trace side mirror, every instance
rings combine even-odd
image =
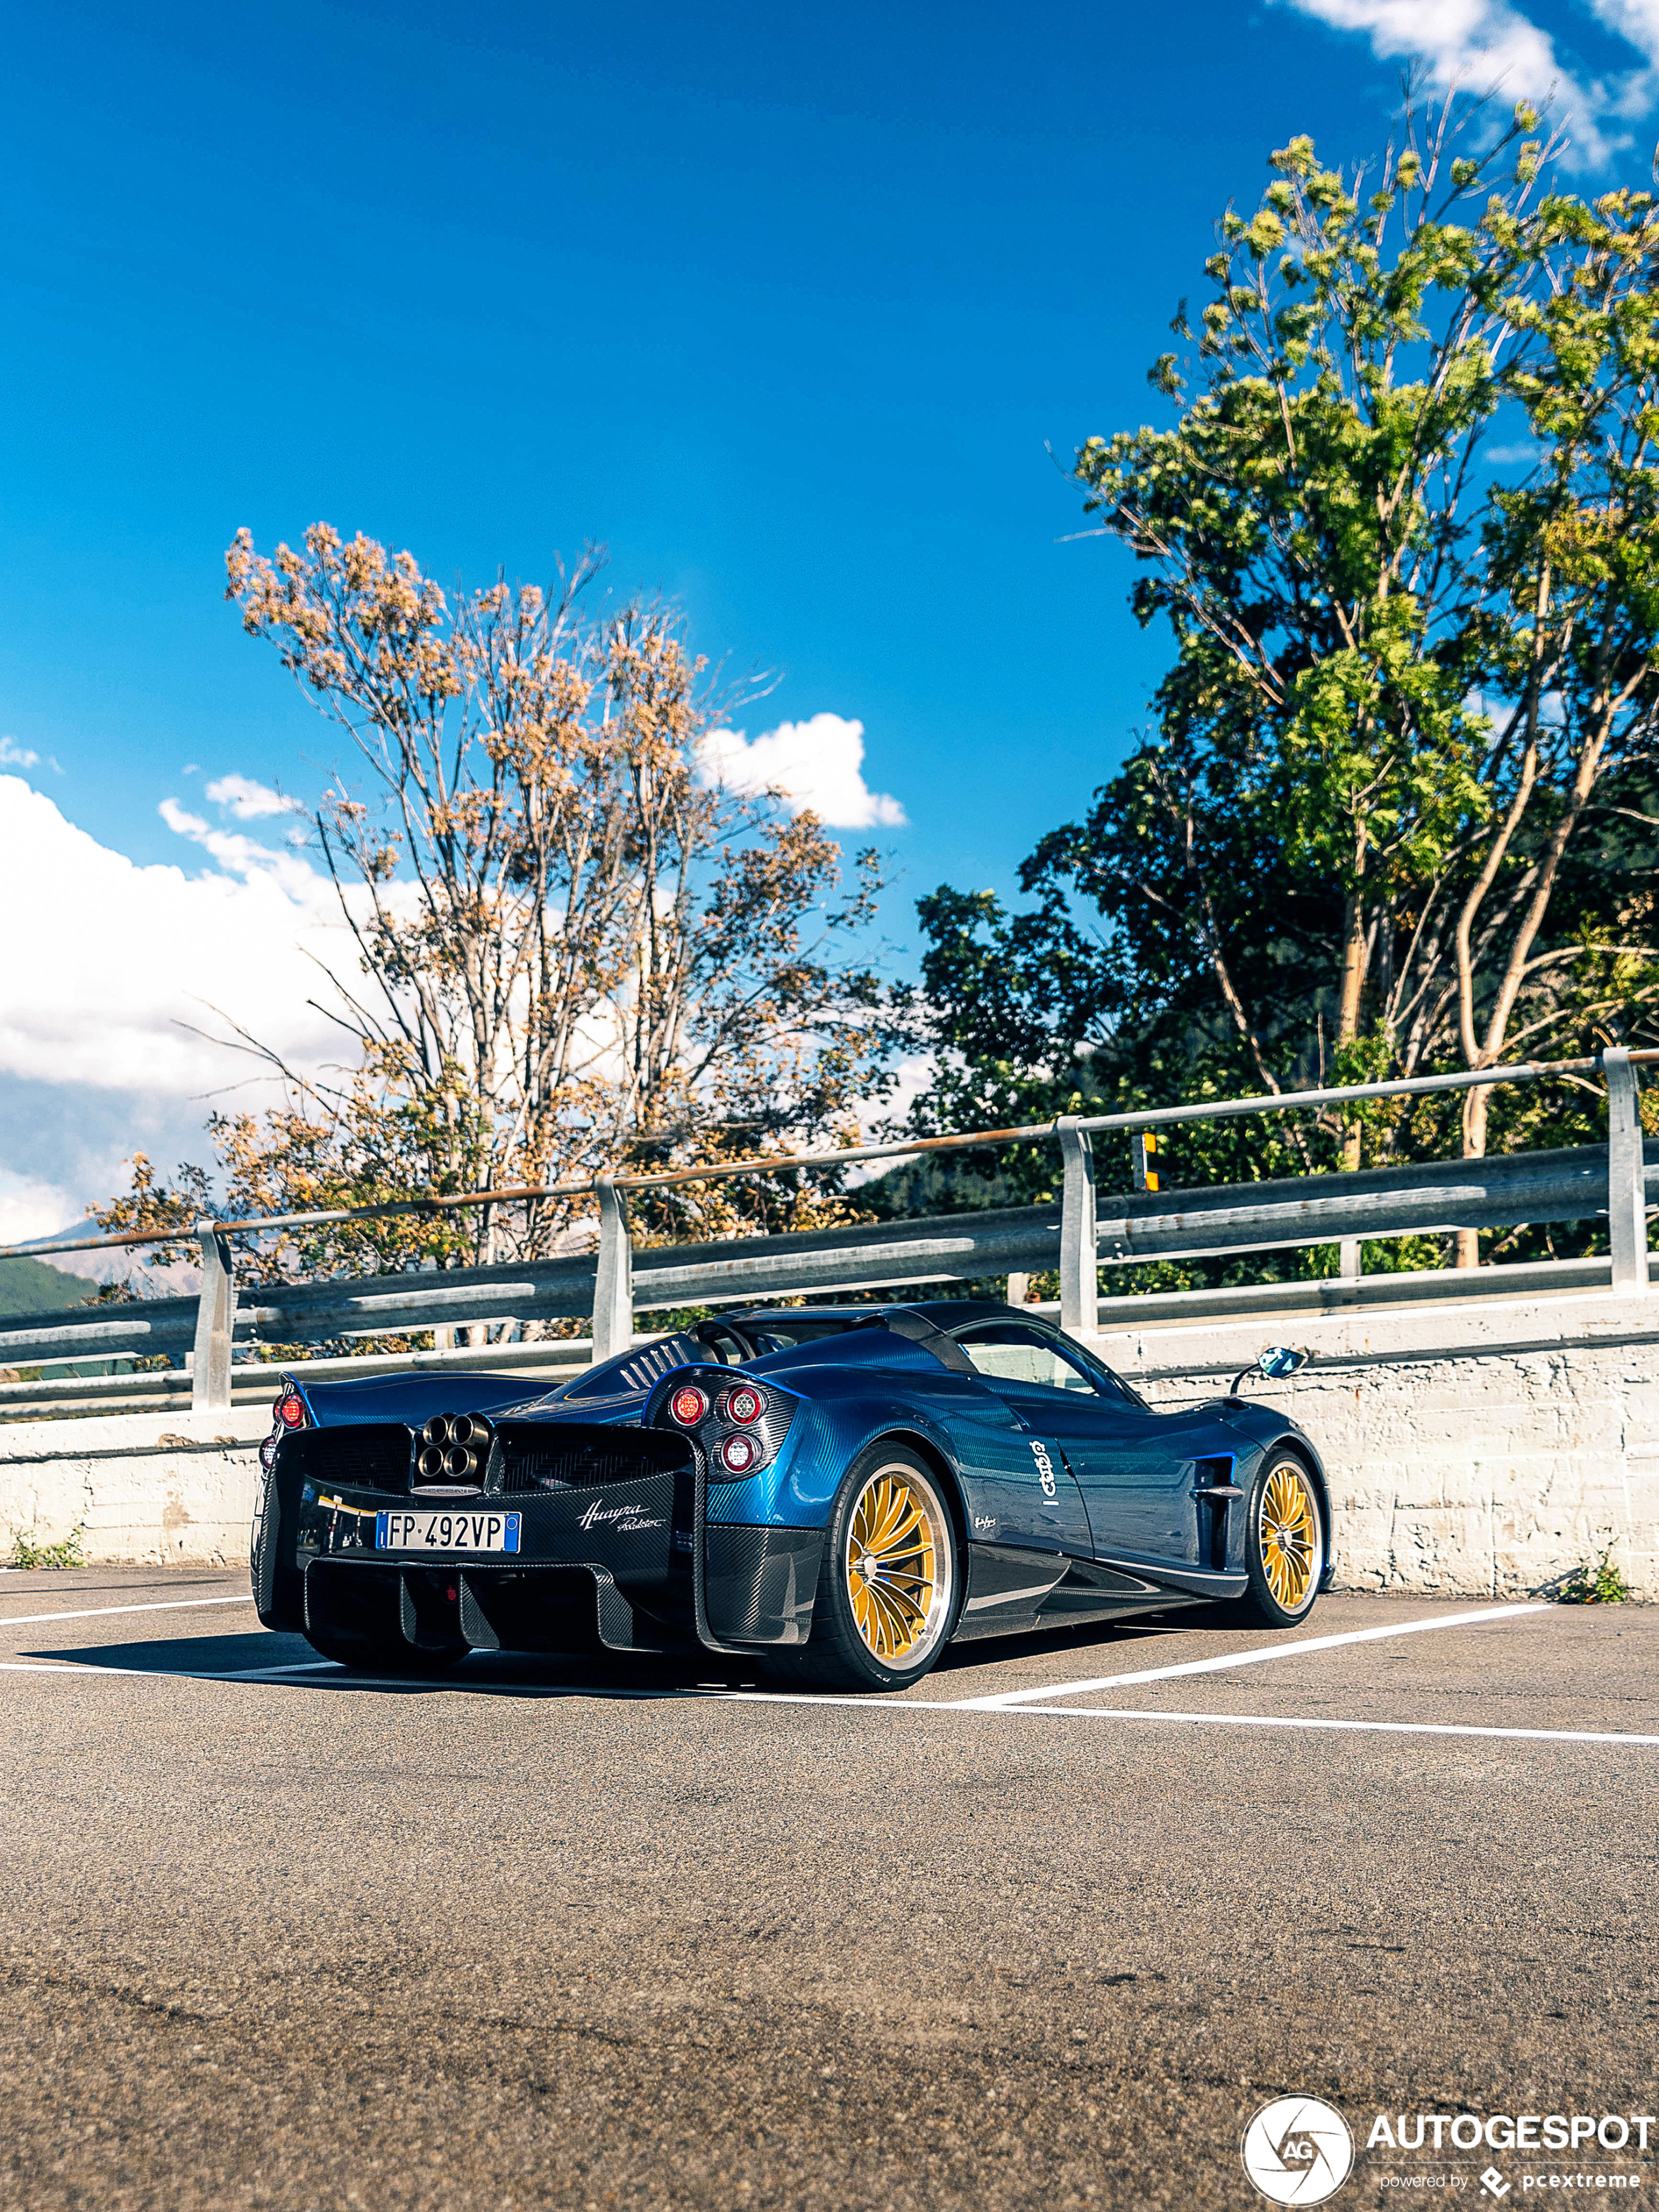
[[[1257,1371],[1267,1379],[1276,1379],[1295,1372],[1309,1363],[1311,1355],[1309,1350],[1280,1346],[1264,1348],[1255,1364]]]
[[[1243,1382],[1253,1375],[1273,1381],[1293,1374],[1310,1363],[1313,1356],[1308,1349],[1279,1346],[1265,1347],[1255,1361],[1235,1377],[1228,1394],[1230,1397],[1237,1397]]]

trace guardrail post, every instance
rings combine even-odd
[[[1637,1075],[1627,1048],[1610,1048],[1601,1056],[1608,1091],[1607,1204],[1613,1289],[1638,1293],[1648,1289],[1648,1258],[1644,1152]]]
[[[593,1358],[596,1364],[632,1349],[634,1328],[631,1244],[622,1196],[611,1178],[600,1177],[595,1182],[599,1204],[599,1237],[592,1321]]]
[[[1098,1288],[1095,1170],[1090,1133],[1077,1125],[1080,1116],[1063,1116],[1057,1122],[1063,1165],[1060,1267],[1060,1326],[1069,1333],[1092,1335],[1097,1329]]]
[[[226,1411],[231,1407],[232,1349],[237,1296],[230,1243],[210,1219],[202,1219],[195,1224],[202,1256],[202,1274],[192,1365],[191,1411]]]

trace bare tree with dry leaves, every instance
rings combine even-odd
[[[852,1135],[857,1100],[880,1090],[873,975],[852,955],[880,887],[876,854],[861,852],[844,884],[841,850],[813,814],[724,787],[708,772],[701,742],[733,696],[718,694],[670,605],[595,604],[593,552],[550,590],[505,581],[449,596],[404,552],[319,524],[267,556],[243,529],[228,550],[228,590],[250,635],[270,641],[316,706],[350,738],[347,759],[314,814],[315,836],[357,955],[325,970],[319,1000],[351,1048],[337,1081],[283,1067],[255,1036],[241,1041],[281,1070],[288,1096],[273,1115],[217,1116],[213,1127],[237,1203],[251,1211],[295,1210],[392,1196],[580,1180],[629,1164],[684,1164]],[[304,1233],[267,1258],[283,1271],[544,1250],[587,1208],[574,1202]],[[790,1180],[684,1197],[677,1218],[703,1228],[816,1218],[827,1194]]]

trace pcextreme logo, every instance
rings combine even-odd
[[[1262,2106],[1248,2123],[1242,2142],[1242,2158],[1248,2178],[1264,2196],[1279,2204],[1315,2205],[1330,2197],[1346,2180],[1354,2162],[1354,2144],[1346,2123],[1333,2106],[1306,2096],[1278,2099]]]

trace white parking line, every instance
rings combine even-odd
[[[1414,1723],[1338,1718],[1142,1711],[1121,1709],[1029,1705],[1013,1709],[1016,1712],[1071,1717],[1316,1731],[1353,1732],[1648,1747],[1659,1747],[1659,1735],[1580,1730],[1564,1730],[1446,1723]]]
[[[1547,1601],[1494,1607],[1396,1625],[1263,1647],[1166,1667],[1072,1682],[1051,1683],[1036,1687],[953,1701],[965,1708],[1004,1709],[1061,1696],[1069,1696],[1188,1675],[1222,1671],[1275,1659],[1403,1635],[1515,1619],[1555,1609]]]
[[[867,1714],[921,1712],[990,1718],[1046,1718],[1361,1734],[1659,1748],[1659,1735],[1457,1723],[1408,1723],[1319,1717],[1241,1715],[973,1701],[743,1690],[627,1687],[623,1686],[502,1683],[479,1677],[375,1676],[351,1673],[333,1662],[318,1661],[234,1672],[107,1667],[76,1662],[0,1662],[0,1673],[31,1672],[50,1676],[122,1676],[178,1681],[247,1682],[318,1672],[340,1674],[351,1688],[468,1692],[477,1694],[500,1689],[520,1697],[596,1698],[610,1701],[705,1702],[847,1709]]]
[[[231,1604],[252,1605],[254,1601],[251,1594],[186,1601],[155,1601],[143,1604],[40,1613],[0,1620],[0,1629],[15,1626],[163,1610],[190,1609]]]

